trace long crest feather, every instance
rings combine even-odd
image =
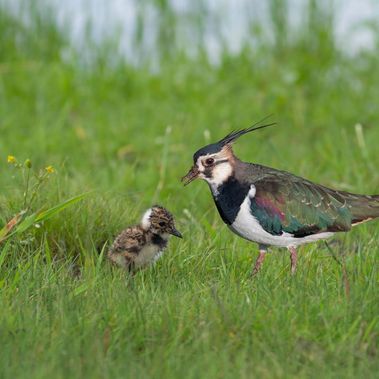
[[[248,128],[233,131],[219,141],[218,143],[222,145],[223,146],[230,144],[231,144],[243,135],[251,132],[271,126],[276,125],[276,123],[275,122],[267,124],[259,125],[260,124],[267,120],[268,118],[272,116],[273,115],[270,115],[265,117],[259,121]]]

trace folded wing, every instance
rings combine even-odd
[[[351,229],[354,217],[351,203],[348,198],[350,194],[329,189],[318,185],[298,177],[292,177],[273,175],[267,175],[254,183],[256,190],[255,196],[251,200],[251,212],[258,220],[264,229],[268,232],[274,235],[280,235],[283,233],[287,233],[299,238],[318,233],[329,232],[347,231]]]

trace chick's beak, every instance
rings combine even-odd
[[[184,184],[185,186],[192,182],[194,180],[199,176],[199,171],[196,165],[192,166],[188,173],[184,176],[182,177],[181,181],[185,183]]]
[[[171,234],[179,238],[183,238],[181,233],[175,228],[173,228],[170,233]]]

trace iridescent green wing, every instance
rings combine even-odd
[[[279,235],[285,232],[291,234],[296,237],[302,237],[318,233],[325,232],[347,231],[351,228],[352,218],[352,214],[349,205],[343,195],[339,192],[331,190],[295,176],[285,173],[276,172],[262,177],[253,183],[256,189],[255,195],[251,200],[251,212],[266,231],[274,235]]]

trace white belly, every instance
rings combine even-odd
[[[159,259],[162,254],[162,252],[158,246],[153,244],[145,246],[142,250],[141,250],[136,258],[135,257],[134,263],[136,268],[143,267],[153,263],[158,259]]]
[[[296,238],[286,232],[281,235],[272,235],[263,229],[255,217],[251,214],[250,205],[251,205],[250,196],[248,196],[243,202],[235,220],[229,227],[233,232],[246,239],[264,245],[282,247],[297,246],[303,244],[316,241],[320,239],[325,239],[331,237],[334,233],[329,232],[321,233],[301,238]],[[251,195],[255,196],[255,189],[252,185]]]

